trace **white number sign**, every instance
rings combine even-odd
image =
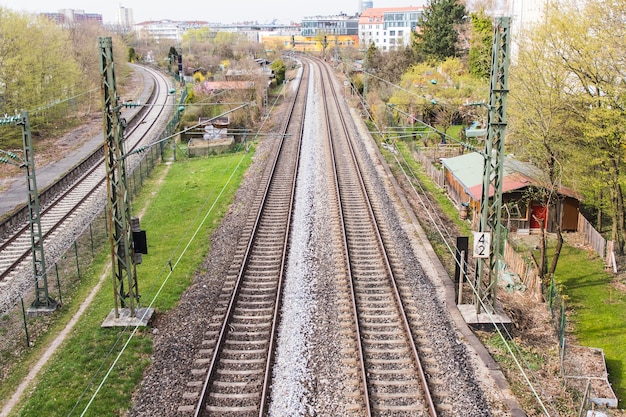
[[[490,253],[491,232],[473,232],[474,239],[473,250],[473,256],[476,258],[489,258]]]

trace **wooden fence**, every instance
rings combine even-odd
[[[578,231],[581,235],[585,243],[586,244],[590,245],[597,254],[605,259],[606,253],[606,249],[607,241],[602,236],[591,224],[583,215],[579,213],[578,220]]]
[[[584,244],[591,246],[594,251],[601,257],[603,258],[607,268],[611,268],[617,274],[617,267],[613,240],[606,240],[589,222],[583,215],[579,213],[578,222],[578,232],[582,237]]]
[[[443,188],[445,181],[444,172],[432,163],[431,157],[426,154],[420,153],[416,153],[415,156],[418,161],[426,173],[439,187]]]
[[[540,279],[537,271],[532,263],[523,257],[520,253],[516,252],[509,242],[506,240],[504,247],[504,260],[508,268],[519,276],[527,291],[531,293],[533,298],[542,301],[542,292],[541,279]]]

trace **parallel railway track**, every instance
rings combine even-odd
[[[277,154],[264,179],[267,186],[255,203],[258,215],[250,220],[248,234],[250,238],[239,247],[239,255],[227,278],[218,308],[223,312],[222,320],[216,320],[214,326],[207,330],[200,357],[196,359],[196,369],[191,373],[203,377],[190,382],[188,391],[185,396],[197,400],[180,406],[179,411],[201,416],[214,415],[252,415],[263,411],[266,405],[269,380],[271,372],[272,356],[280,308],[282,281],[285,266],[291,216],[306,102],[308,75],[306,72],[288,112],[287,120],[281,130],[282,134]]]
[[[106,186],[105,179],[103,151],[101,146],[92,153],[76,170],[84,171],[79,175],[75,171],[71,175],[77,179],[64,190],[43,209],[41,215],[41,220],[44,242],[45,246],[54,240],[57,235],[61,234],[75,218],[80,217],[80,212],[84,207],[89,207],[102,198]],[[151,130],[153,125],[161,123],[160,119],[162,115],[168,108],[168,86],[166,78],[154,70],[146,70],[151,78],[154,85],[145,111],[139,112],[129,125],[125,133],[127,139],[126,150],[129,154],[139,146],[144,145],[154,134]],[[15,277],[26,275],[32,275],[32,266],[27,259],[30,254],[30,236],[28,224],[22,224],[6,238],[0,242],[0,288],[6,288]],[[129,158],[127,165],[131,170],[139,161],[141,155],[134,155]]]
[[[328,141],[333,157],[333,175],[336,181],[336,199],[327,203],[336,205],[338,220],[330,223],[342,225],[336,233],[343,244],[344,261],[337,267],[345,277],[353,312],[350,326],[358,372],[354,372],[355,390],[359,397],[350,408],[357,415],[375,416],[396,415],[438,415],[414,339],[395,278],[400,272],[394,270],[383,234],[378,228],[376,212],[369,200],[367,187],[363,179],[339,102],[325,64],[305,58],[304,73],[290,112],[289,120],[283,129],[283,138],[270,172],[263,180],[268,185],[256,204],[256,216],[244,233],[251,238],[242,245],[227,277],[210,325],[207,329],[178,410],[181,415],[208,416],[267,416],[271,394],[273,355],[276,348],[276,332],[280,322],[281,296],[286,258],[289,252],[289,235],[304,113],[309,71],[324,82],[321,96],[325,105]]]
[[[332,155],[338,205],[338,214],[344,246],[346,275],[351,292],[352,308],[358,357],[361,365],[360,374],[364,390],[365,415],[437,415],[420,358],[405,311],[396,280],[397,271],[392,268],[388,246],[383,240],[382,233],[352,143],[354,139],[347,126],[345,116],[327,67],[322,65],[320,70],[328,73],[322,78],[325,113],[327,117],[327,132]]]

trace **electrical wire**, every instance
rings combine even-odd
[[[169,258],[158,275],[150,289],[154,288],[164,271],[169,271],[148,305],[141,319],[143,321],[150,308],[153,306],[160,294],[186,253],[190,246],[197,236],[208,217],[213,211],[217,203],[225,191],[246,157],[244,153],[232,171],[228,179],[205,214],[174,263],[172,265],[172,257]],[[126,341],[103,377],[95,391],[81,413],[81,417],[87,412],[103,387],[138,330],[140,326],[136,325],[132,330]],[[110,358],[121,337],[131,326],[126,326],[109,352],[106,359]],[[269,110],[263,119],[255,137],[259,134],[269,119],[271,112]],[[195,219],[198,219],[206,206],[210,200],[208,196],[201,208],[197,211]],[[174,254],[180,247],[184,241],[182,238],[173,252]],[[271,107],[272,111],[278,103],[279,97],[277,97]],[[90,381],[89,387],[95,378],[95,374]],[[84,395],[77,400],[77,405],[84,396]],[[192,222],[185,233],[190,230]],[[102,364],[96,374],[102,369]],[[84,392],[86,393],[88,386]]]
[[[512,336],[504,326],[500,326],[491,312],[492,307],[485,304],[471,280],[468,280],[472,292],[493,325],[521,374],[546,416],[551,417],[542,398],[531,381],[526,370],[527,368],[538,386],[541,388],[541,392],[547,397],[542,386],[530,369],[530,366],[517,346],[514,342]],[[457,250],[452,248],[451,244],[447,241],[453,239],[445,227],[440,227],[437,220],[433,217],[432,213],[436,212],[428,198],[428,205],[415,187],[416,183],[420,188],[422,194],[427,195],[415,173],[411,170],[410,166],[393,141],[394,148],[395,152],[390,152],[399,168],[402,172],[418,200],[426,212],[429,220],[448,249],[451,254],[458,254]],[[367,109],[368,107],[361,95],[357,95],[380,137],[385,137],[381,128],[380,128]],[[558,412],[551,401],[547,400],[555,414],[553,415],[558,415]],[[460,267],[459,261],[464,262],[459,256],[453,256],[457,263]],[[398,152],[404,158],[404,165],[397,157]],[[470,266],[465,264],[463,270],[468,271]],[[507,339],[500,328],[503,327],[508,339]],[[527,367],[522,366],[522,361]],[[410,175],[406,172],[410,170]],[[516,356],[513,347],[517,353]]]

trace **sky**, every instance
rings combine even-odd
[[[143,0],[103,1],[97,2],[82,0],[0,0],[0,5],[17,12],[57,12],[62,9],[84,10],[85,13],[102,14],[104,23],[116,23],[116,11],[119,5],[132,9],[135,23],[152,20],[194,20],[227,23],[254,21],[261,23],[270,23],[275,19],[280,23],[300,22],[303,17],[308,16],[345,14],[353,15],[358,11],[359,0],[227,0],[223,1],[193,0],[186,0],[179,3],[172,1]],[[427,4],[427,0],[374,0],[374,7],[392,7],[423,6]]]

